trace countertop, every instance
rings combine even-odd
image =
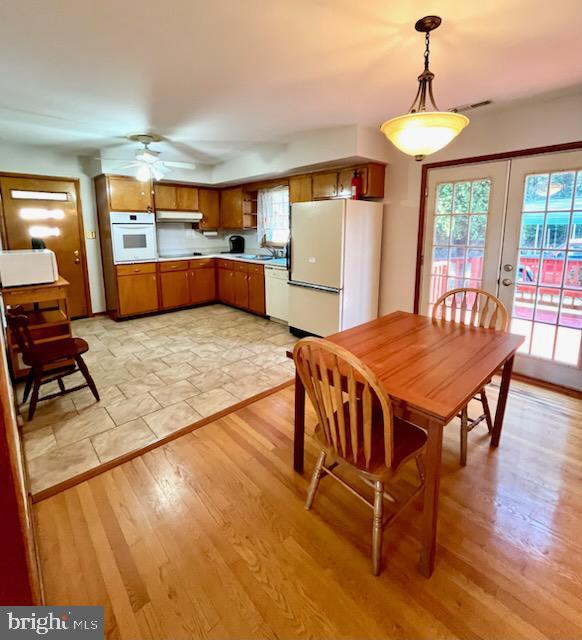
[[[158,257],[154,262],[160,262],[186,260],[209,259],[207,258],[221,259],[244,262],[256,264],[261,264],[280,269],[286,270],[287,267],[286,258],[271,258],[267,260],[258,259],[250,256],[251,254],[208,253],[210,254],[185,256],[183,255],[171,257]],[[132,264],[131,262],[122,264]]]

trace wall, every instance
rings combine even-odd
[[[158,252],[162,255],[175,255],[188,252],[217,253],[229,250],[228,238],[232,235],[242,235],[245,239],[245,252],[260,253],[256,230],[242,231],[237,230],[218,232],[217,237],[207,237],[197,231],[192,229],[190,224],[178,223],[163,223],[157,225]]]
[[[92,166],[90,162],[73,156],[66,156],[44,148],[0,145],[0,171],[46,175],[79,179],[83,221],[85,232],[97,231],[97,240],[85,240],[91,303],[94,312],[104,311],[105,307],[105,302],[97,222],[92,177]]]
[[[471,120],[469,127],[447,148],[424,161],[428,163],[582,140],[582,93],[578,91],[570,94],[521,101],[502,107],[490,107],[468,113]],[[380,311],[384,314],[398,309],[411,311],[413,307],[421,174],[422,164],[409,158],[389,145],[389,167],[387,171],[381,280]]]

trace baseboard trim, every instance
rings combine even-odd
[[[518,373],[514,372],[512,374],[512,378],[519,381],[553,391],[578,399],[582,399],[582,392],[576,390],[568,387],[566,387]]]
[[[275,387],[264,391],[190,425],[182,428],[158,441],[114,459],[53,486],[32,495],[32,502],[35,504],[75,486],[98,475],[135,458],[191,432],[264,398],[280,391],[293,385],[295,381],[292,379]]]

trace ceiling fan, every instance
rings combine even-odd
[[[179,168],[194,169],[196,165],[188,162],[164,161],[160,159],[161,152],[149,148],[150,144],[161,141],[162,137],[157,134],[136,133],[128,135],[127,138],[131,141],[141,143],[143,147],[136,150],[134,160],[120,165],[120,168],[137,168],[136,177],[139,181],[160,180],[171,172],[171,168]]]

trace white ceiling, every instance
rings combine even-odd
[[[150,129],[172,140],[157,146],[167,159],[218,162],[284,140],[295,132],[354,123],[373,126],[408,109],[416,89],[416,77],[422,69],[423,36],[413,30],[415,19],[433,12],[443,17],[443,25],[433,34],[431,66],[436,75],[436,99],[441,109],[489,98],[501,102],[577,85],[582,81],[579,0],[465,0],[419,1],[411,0],[199,0],[21,0],[3,3],[0,24],[0,141],[58,147],[68,152],[126,157],[134,147],[123,142],[125,134]]]

